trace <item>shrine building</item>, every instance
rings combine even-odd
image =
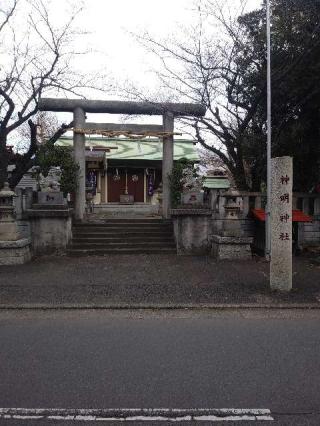
[[[163,150],[161,138],[150,137],[141,139],[117,138],[111,138],[86,136],[85,145],[86,180],[86,194],[93,194],[93,202],[97,208],[102,209],[104,205],[133,204],[158,205],[158,198],[159,186],[162,180],[162,160]],[[196,147],[196,141],[184,139],[174,139],[174,147],[173,160],[186,159],[195,163],[199,162],[199,157]],[[56,142],[57,146],[73,148],[73,137],[63,136]]]

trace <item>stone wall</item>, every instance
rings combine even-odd
[[[225,212],[224,208],[225,202],[224,195],[224,191],[220,191],[214,190],[214,197],[209,198],[211,201],[207,209],[178,209],[172,210],[172,216],[177,247],[178,254],[206,254],[210,253],[212,241],[212,235],[222,235],[225,219]],[[241,234],[243,238],[253,238],[253,245],[259,254],[263,254],[265,246],[265,223],[252,218],[250,212],[251,208],[263,208],[265,204],[265,195],[258,193],[246,193],[240,193],[239,204],[241,206],[240,223]],[[301,205],[295,206],[313,217],[313,223],[298,223],[299,240],[299,244],[302,248],[312,245],[320,245],[320,217],[319,213],[320,205],[320,195],[316,194],[294,194],[294,198],[302,200]],[[308,210],[309,205],[313,205],[313,210]]]
[[[174,228],[174,232],[177,249],[177,254],[182,255],[194,255],[209,254],[211,250],[210,236],[212,232],[212,212],[208,209],[175,209],[171,211]]]
[[[299,245],[304,246],[311,246],[320,245],[320,222],[319,220],[315,220],[311,223],[299,223],[298,228],[299,237],[298,235],[299,242]]]
[[[310,245],[320,245],[320,194],[302,193],[293,193],[293,209],[297,209],[303,211],[304,213],[313,217],[313,223],[298,223],[299,243],[302,247]],[[245,236],[252,236],[252,231],[254,231],[255,241],[259,248],[264,247],[264,237],[262,227],[264,227],[264,223],[252,220],[250,217],[250,209],[255,208],[264,208],[266,201],[266,195],[258,192],[240,192],[242,199],[242,228]],[[221,200],[216,203],[220,206],[224,204],[222,192],[220,195]],[[221,206],[219,211],[221,212]]]
[[[31,187],[24,190],[17,190],[18,196],[15,200],[17,215],[17,222],[22,238],[32,238],[32,245],[33,251],[36,255],[47,253],[64,252],[71,238],[71,211],[66,208],[58,210],[51,209],[43,211],[32,208],[34,199]],[[172,217],[178,254],[190,255],[195,254],[207,254],[211,253],[212,235],[221,235],[224,222],[224,206],[225,202],[223,193],[215,190],[214,204],[212,201],[208,208],[200,209],[172,209]],[[248,215],[251,207],[260,208],[264,206],[263,197],[260,193],[246,193],[241,193],[239,201],[241,208],[240,222],[243,237],[254,237],[254,244],[262,254],[264,248],[264,223],[256,221]],[[320,196],[312,194],[296,194],[302,201],[295,207],[301,209],[307,214],[314,215],[314,221],[310,223],[298,223],[299,243],[302,247],[313,245],[320,245],[320,217],[319,212]],[[313,204],[313,212],[307,209]],[[313,203],[304,201],[312,198]]]

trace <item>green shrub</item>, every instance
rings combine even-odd
[[[194,164],[187,159],[183,158],[174,163],[172,172],[169,176],[169,180],[171,193],[171,202],[172,208],[176,208],[177,206],[181,204],[181,194],[183,191],[183,182],[182,184],[183,171],[184,169],[193,165]]]
[[[65,197],[69,193],[74,192],[76,187],[77,182],[77,178],[79,167],[75,162],[72,155],[72,151],[68,148],[51,145],[42,145],[36,155],[35,162],[35,166],[39,166],[39,171],[46,177],[51,167],[60,167],[61,171],[62,171],[60,183],[60,188]]]

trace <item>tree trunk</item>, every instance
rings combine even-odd
[[[0,137],[0,189],[1,189],[8,178],[8,172],[9,154],[7,150],[6,143],[6,136],[2,135]]]
[[[245,191],[249,190],[249,187],[247,182],[246,175],[242,160],[238,159],[233,171],[232,171],[237,189]]]
[[[236,185],[237,189],[243,191],[248,191],[249,189],[248,184],[247,184],[245,176],[242,174],[235,173],[234,178]]]

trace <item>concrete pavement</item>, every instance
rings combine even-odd
[[[262,311],[220,312],[195,311],[129,312],[99,311],[59,312],[33,312],[1,311],[0,316],[0,408],[117,408],[189,408],[270,409],[276,425],[320,425],[320,356],[319,311]],[[0,424],[52,424],[53,420],[49,421],[1,419]],[[61,420],[55,424],[70,424]]]
[[[288,294],[280,294],[270,291],[268,279],[269,265],[260,259],[245,261],[216,261],[210,257],[200,256],[150,255],[129,255],[115,256],[109,255],[98,257],[94,256],[77,258],[62,257],[41,257],[28,264],[15,267],[0,267],[0,307],[13,307],[33,306],[58,307],[69,306],[82,307],[105,306],[113,307],[122,306],[165,306],[172,307],[177,306],[230,305],[244,305],[315,304],[320,307],[320,265],[309,258],[301,257],[294,259],[294,268],[293,291]]]

